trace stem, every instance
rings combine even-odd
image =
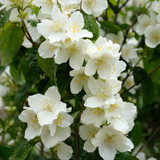
[[[80,104],[80,110],[79,119],[77,131],[77,156],[76,160],[79,160],[79,156],[80,144],[80,140],[79,142],[80,139],[79,130],[81,119],[82,112],[83,108],[83,101],[82,99],[82,104]]]
[[[131,74],[137,66],[143,59],[144,57],[145,59],[145,56],[149,53],[150,49],[148,52],[139,59],[135,65],[127,74],[122,83],[122,87],[126,81],[127,80],[130,75],[131,77],[130,73]]]
[[[119,10],[119,6],[120,0],[118,0],[117,4],[117,8],[116,6],[117,10],[115,14],[114,22],[116,25],[118,16]]]
[[[148,76],[146,76],[142,79],[136,84],[135,84],[123,92],[121,93],[121,97],[123,95],[133,88],[141,83],[145,80],[146,80],[147,77],[149,77],[160,68],[160,65],[153,70],[153,71],[148,74]]]
[[[146,141],[146,143],[142,145],[135,155],[135,156],[143,149],[145,145],[149,143],[152,139],[158,132],[160,129],[160,127],[158,127],[153,133],[150,138]]]
[[[44,146],[42,142],[41,141],[40,153],[41,156],[45,155],[44,154]]]
[[[25,30],[27,34],[26,38],[32,43],[34,47],[37,47],[36,43],[34,42],[25,24],[23,20],[22,21],[22,27],[24,27],[24,32]],[[26,35],[26,34],[25,33],[25,35]]]
[[[130,0],[126,0],[126,1],[118,10],[119,13],[121,9],[126,6],[126,5],[129,1]]]

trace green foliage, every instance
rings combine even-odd
[[[132,131],[132,134],[133,142],[136,148],[136,146],[137,146],[142,142],[143,138],[143,133],[142,126],[140,122],[135,122],[135,125]]]
[[[91,32],[93,33],[93,38],[92,36],[91,40],[96,41],[99,36],[99,30],[98,25],[96,21],[96,18],[92,15],[87,15],[87,14],[83,12],[84,23],[85,23],[84,29],[86,29]]]
[[[41,69],[40,68],[37,62],[37,49],[33,48],[29,49],[26,53],[26,56],[22,58],[20,62],[21,64],[21,68],[26,81],[29,85],[33,85],[31,84],[37,82],[40,78]]]
[[[22,44],[23,40],[23,36],[24,36],[22,31],[20,27],[19,27],[17,23],[9,22],[11,23],[7,23],[0,31],[0,49],[2,61],[2,65],[9,63],[18,53],[19,50]]]
[[[17,145],[12,154],[11,157],[10,156],[8,160],[25,160],[30,152],[31,152],[33,146],[27,141],[25,140],[26,141],[22,141]]]
[[[120,30],[121,32],[121,28],[113,23],[114,22],[108,21],[100,21],[101,26],[102,24],[102,28],[103,28],[109,32],[115,33],[116,35]]]
[[[54,59],[52,58],[45,59],[41,58],[38,54],[37,58],[38,64],[42,70],[43,71],[50,77],[51,75],[52,77],[52,73],[53,71],[55,66],[54,61]]]
[[[9,160],[7,159],[11,156],[12,152],[12,149],[6,146],[2,145],[0,145],[0,159],[5,160]]]
[[[139,160],[134,156],[133,156],[126,152],[127,153],[118,153],[116,156],[115,160]]]
[[[144,105],[151,104],[153,103],[154,99],[154,88],[153,83],[151,79],[143,69],[139,67],[137,67],[136,69],[135,67],[133,74],[134,74],[134,78],[135,82],[137,85],[141,83],[140,94],[142,95],[143,99],[143,103]]]
[[[4,13],[3,17],[0,18],[0,28],[2,28],[5,24],[6,23],[7,23],[11,13],[14,8],[12,8],[10,9]]]
[[[29,86],[26,84],[25,84],[21,86],[17,92],[15,96],[14,103],[14,104],[18,109],[19,113],[20,112],[22,111],[22,107],[23,103],[25,100],[28,94]]]

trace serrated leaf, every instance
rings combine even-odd
[[[7,160],[25,160],[28,155],[32,149],[33,146],[27,141],[23,141],[21,142],[16,146],[15,151],[14,149],[12,156]]]
[[[12,23],[7,23],[0,31],[0,48],[1,56],[2,60],[1,58],[2,65],[4,65],[10,62],[17,54],[23,42],[23,38],[24,36],[22,31],[20,27],[15,23],[11,22]]]
[[[93,33],[93,38],[91,38],[91,40],[96,41],[98,39],[99,35],[99,29],[98,25],[96,21],[96,18],[92,15],[87,15],[87,14],[83,12],[82,14],[83,14],[85,26],[84,25],[84,29],[86,29],[91,32]]]

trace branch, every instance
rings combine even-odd
[[[80,140],[79,130],[81,119],[81,117],[83,109],[83,103],[84,103],[82,99],[82,104],[80,104],[80,110],[79,119],[77,133],[77,156],[76,160],[79,160],[79,153],[80,147],[80,143],[79,138]]]
[[[135,84],[123,92],[121,93],[121,97],[123,95],[136,86],[140,84],[145,80],[146,80],[147,77],[149,77],[160,68],[160,64],[158,67],[156,67],[153,71],[148,74],[148,76],[146,76],[142,79],[136,84]]]
[[[146,141],[146,143],[142,145],[135,155],[135,156],[143,149],[145,145],[149,143],[152,139],[158,132],[160,129],[160,127],[158,127],[153,133],[150,138]]]

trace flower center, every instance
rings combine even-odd
[[[49,111],[47,112],[52,112],[52,111],[54,107],[55,102],[54,104],[54,102],[47,99],[45,99],[43,108],[45,108],[43,109]]]
[[[54,5],[53,4],[52,0],[46,0],[46,4],[50,6]]]
[[[113,112],[114,111],[118,108],[117,105],[118,104],[111,104],[109,108],[108,109],[109,112]]]
[[[55,124],[56,123],[58,125],[62,124],[63,120],[65,119],[64,115],[62,115],[60,114],[56,120]]]
[[[74,33],[79,32],[81,30],[81,26],[80,25],[76,25],[75,21],[69,28],[70,31]]]
[[[103,110],[100,108],[93,108],[95,109],[90,109],[90,111],[94,114],[92,115],[99,116],[103,113]]]
[[[56,32],[61,30],[62,26],[61,22],[59,21],[61,20],[56,20],[58,21],[53,21],[51,27],[52,30]]]
[[[102,87],[101,86],[97,92],[96,93],[96,97],[97,95],[98,99],[105,99],[107,94],[106,88]]]

